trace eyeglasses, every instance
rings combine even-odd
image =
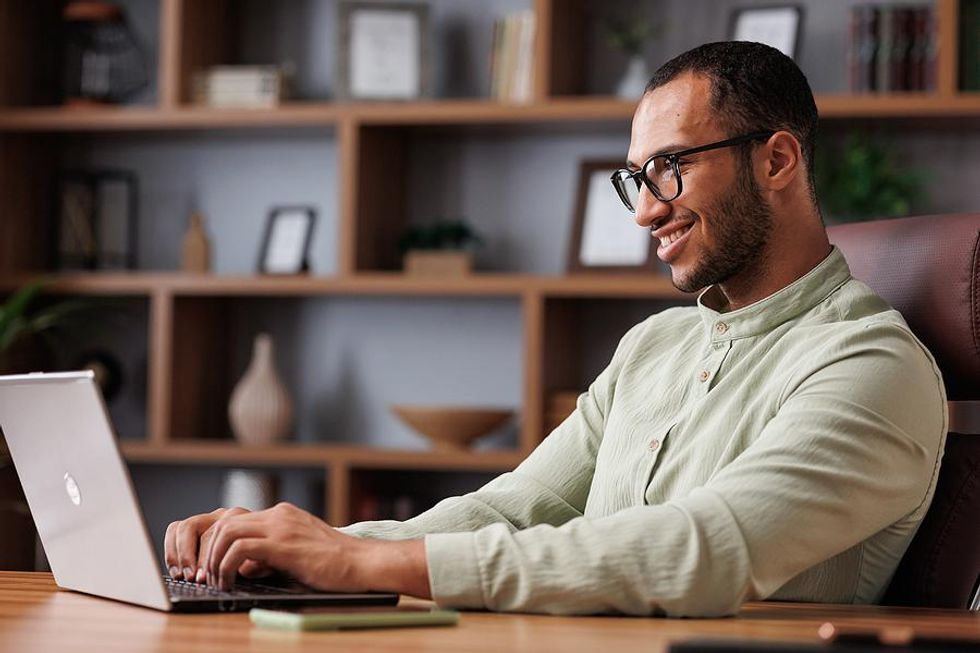
[[[675,152],[656,155],[647,160],[639,170],[633,171],[624,168],[615,171],[611,177],[611,181],[623,203],[629,211],[635,213],[639,198],[642,183],[660,201],[669,202],[677,198],[683,190],[679,161],[681,157],[716,149],[728,147],[754,140],[767,139],[773,135],[775,131],[763,131],[752,133],[713,143]]]

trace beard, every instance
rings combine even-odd
[[[716,206],[709,209],[708,215],[712,216],[711,224],[716,234],[717,250],[705,247],[687,275],[681,278],[673,274],[672,281],[675,287],[684,292],[693,292],[711,285],[723,283],[749,270],[761,268],[764,264],[765,252],[768,244],[772,226],[772,214],[749,167],[742,164],[735,181]]]

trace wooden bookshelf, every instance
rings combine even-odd
[[[624,123],[631,118],[636,104],[615,98],[583,97],[520,105],[484,100],[451,100],[405,103],[393,106],[387,104],[295,103],[272,109],[214,109],[187,107],[170,109],[146,108],[72,109],[55,108],[0,109],[0,132],[96,132],[326,128],[335,129],[343,120],[366,126],[464,126],[606,123]],[[934,119],[974,117],[980,112],[980,97],[975,93],[955,93],[948,95],[933,93],[893,93],[859,95],[817,95],[816,100],[821,117],[826,120],[842,120],[858,118],[901,118]]]
[[[370,273],[333,277],[288,276],[284,277],[196,275],[189,273],[65,273],[45,275],[21,274],[6,275],[0,281],[0,291],[10,291],[40,279],[47,279],[46,291],[54,294],[150,296],[157,292],[181,296],[244,297],[282,296],[287,297],[345,296],[459,296],[464,297],[541,295],[575,297],[631,297],[670,300],[682,300],[688,296],[675,289],[665,275],[588,274],[551,276],[519,274],[475,274],[461,278],[415,278],[399,273]]]
[[[158,103],[152,106],[73,111],[57,106],[57,49],[60,3],[56,0],[0,0],[0,39],[7,55],[0,63],[0,292],[8,292],[42,275],[51,277],[50,293],[146,298],[149,307],[146,442],[123,442],[125,458],[139,464],[317,467],[327,471],[327,512],[333,523],[344,523],[350,514],[357,470],[407,470],[496,472],[511,469],[543,439],[547,393],[577,385],[583,337],[579,317],[582,305],[593,300],[650,300],[667,304],[693,301],[674,289],[666,277],[653,275],[595,275],[556,276],[481,273],[462,279],[419,279],[402,275],[394,234],[407,222],[404,180],[392,181],[381,198],[369,175],[386,164],[397,169],[407,162],[413,135],[426,127],[450,127],[450,132],[498,126],[558,125],[576,130],[598,124],[628,124],[635,105],[615,98],[584,95],[583,50],[565,45],[580,42],[589,4],[588,0],[530,0],[538,18],[533,102],[521,105],[474,98],[397,103],[292,102],[272,110],[214,110],[190,105],[190,79],[196,68],[226,62],[235,45],[228,23],[238,6],[231,0],[159,0]],[[187,352],[216,350],[218,359],[229,357],[222,340],[222,303],[272,297],[323,298],[356,296],[391,297],[509,298],[519,303],[523,329],[523,372],[518,446],[512,451],[474,452],[394,451],[349,446],[285,444],[251,449],[228,441],[194,441],[187,436],[210,431],[224,414],[203,404],[223,405],[228,383],[199,361],[183,361]],[[119,132],[141,132],[261,130],[326,130],[335,136],[340,173],[338,183],[337,276],[325,277],[204,276],[165,272],[113,273],[47,273],[54,210],[51,192],[65,142]],[[935,93],[817,96],[819,112],[825,120],[910,120],[925,124],[980,117],[980,95],[956,90],[958,0],[935,1],[941,44]]]

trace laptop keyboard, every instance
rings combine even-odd
[[[188,598],[237,598],[260,595],[278,595],[300,593],[300,589],[293,587],[279,587],[250,582],[246,583],[236,583],[230,591],[222,591],[207,585],[172,578],[165,575],[163,578],[169,594],[173,597]]]

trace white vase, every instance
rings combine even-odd
[[[257,445],[267,444],[283,439],[288,436],[292,428],[292,401],[275,368],[273,343],[270,336],[264,333],[256,336],[252,359],[246,372],[233,391],[229,405],[228,414],[235,437],[244,444]]]
[[[642,95],[651,75],[646,62],[642,56],[638,55],[634,55],[630,59],[624,74],[618,83],[616,89],[617,96],[621,98],[633,100],[638,100]]]

